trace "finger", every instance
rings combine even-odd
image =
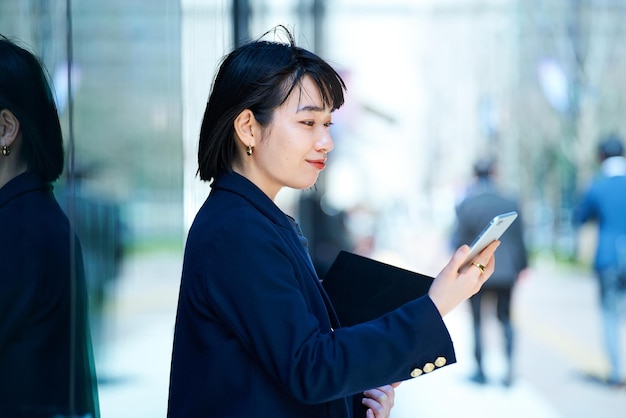
[[[372,411],[373,416],[377,416],[384,412],[384,407],[382,404],[371,398],[362,398],[362,403],[367,409],[368,407],[368,411]]]
[[[491,243],[475,258],[468,264],[467,268],[464,272],[468,269],[474,267],[480,271],[480,273],[484,274],[489,272],[490,263],[493,265],[492,261],[495,260],[494,254],[496,250],[500,244],[500,240],[496,240]]]
[[[465,263],[469,252],[469,246],[464,244],[457,249],[448,263],[443,269],[441,273],[447,275],[448,272],[458,272]]]
[[[395,393],[394,386],[392,385],[386,385],[384,386],[378,388],[378,389],[385,393],[386,397],[390,400],[390,404],[393,406],[394,401],[395,397]]]
[[[370,399],[373,403],[368,402],[368,406],[370,406],[374,411],[378,413],[377,407],[387,408],[390,409],[393,407],[395,400],[395,391],[393,385],[386,385],[378,388],[368,390],[364,392],[365,398],[363,399]]]
[[[485,265],[490,261],[488,260],[492,259],[496,250],[499,246],[501,242],[499,240],[495,240],[491,243],[481,251],[481,253],[476,257],[477,258],[473,261],[482,260],[481,264]]]
[[[383,401],[387,398],[393,399],[395,394],[394,387],[391,385],[385,385],[380,387],[364,391],[364,395],[368,397],[375,399],[379,401]]]
[[[390,384],[386,385],[384,385],[376,388],[365,391],[365,393],[369,392],[378,393],[378,394],[383,393],[388,394],[392,392],[393,392],[393,386]]]
[[[381,403],[386,399],[388,395],[383,391],[378,388],[374,388],[376,389],[370,389],[365,391],[364,394],[366,398],[369,398]]]
[[[468,268],[470,268],[475,271],[476,277],[481,287],[488,279],[489,279],[495,270],[495,261],[494,253],[496,248],[500,245],[500,241],[495,241],[492,243],[471,262]],[[485,256],[490,257],[485,259]]]
[[[474,261],[470,263],[470,266],[473,267],[477,268],[480,273],[479,272],[479,276],[486,272],[485,271],[486,266],[478,262]]]
[[[489,278],[490,278],[495,270],[496,257],[492,257],[489,261],[485,268],[484,277],[485,275],[485,281]]]

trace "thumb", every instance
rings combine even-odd
[[[456,250],[446,268],[451,270],[455,272],[458,272],[462,266],[466,261],[469,250],[469,246],[465,244]]]

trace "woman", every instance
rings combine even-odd
[[[90,344],[86,316],[86,297],[82,262],[79,243],[73,240],[68,220],[52,194],[52,183],[59,178],[63,169],[63,141],[57,112],[43,66],[34,55],[5,38],[0,36],[0,217],[3,221],[0,237],[0,415],[9,417],[98,416],[95,376],[90,358]]]
[[[393,402],[393,382],[399,382],[455,361],[453,346],[441,316],[477,291],[493,270],[495,243],[477,257],[480,267],[457,273],[469,248],[463,246],[435,280],[427,296],[415,300],[380,318],[357,326],[342,328],[316,275],[297,225],[273,203],[282,187],[305,189],[314,185],[334,146],[329,132],[333,111],[343,105],[344,82],[323,59],[294,45],[290,35],[290,44],[256,41],[238,48],[225,58],[216,77],[202,123],[198,154],[200,179],[212,182],[212,191],[193,222],[186,246],[174,339],[168,417],[352,417],[352,395],[361,396],[367,411],[354,410],[355,416],[387,417]]]

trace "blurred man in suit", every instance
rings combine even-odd
[[[623,143],[619,136],[611,135],[602,140],[598,147],[598,157],[600,164],[600,170],[591,183],[574,212],[574,224],[579,226],[588,221],[598,221],[598,238],[594,263],[594,269],[599,282],[600,297],[605,341],[610,368],[606,383],[612,386],[623,386],[619,352],[619,305],[626,300],[626,162]]]
[[[493,177],[495,173],[495,162],[490,159],[478,160],[474,165],[475,180],[467,190],[466,194],[456,208],[457,219],[452,240],[453,245],[471,244],[474,239],[491,220],[496,215],[513,211],[518,212],[519,216],[500,239],[501,243],[497,251],[498,257],[494,273],[478,293],[470,299],[474,336],[474,352],[477,369],[471,380],[482,385],[487,382],[483,362],[483,346],[481,336],[481,304],[484,299],[495,300],[497,317],[502,326],[507,364],[503,382],[506,387],[511,386],[513,379],[513,353],[514,333],[511,321],[511,299],[514,286],[518,279],[528,267],[528,258],[523,236],[523,224],[517,199],[506,195],[496,187]]]

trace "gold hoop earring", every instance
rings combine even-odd
[[[9,156],[11,152],[10,147],[11,146],[5,145],[0,148],[0,152],[1,152],[3,156]]]
[[[248,145],[246,150],[246,154],[249,156],[251,156],[253,154],[253,150],[252,146]]]

